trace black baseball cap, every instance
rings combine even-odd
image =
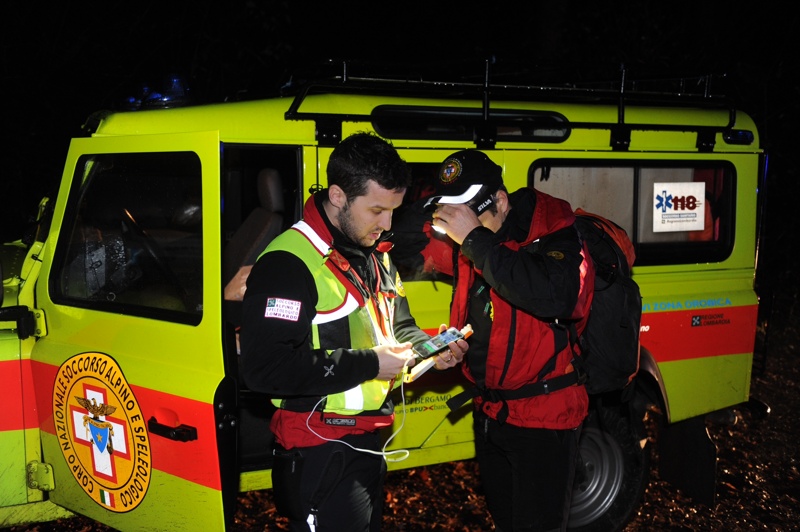
[[[426,202],[426,207],[436,204],[462,204],[469,203],[478,216],[489,206],[493,203],[492,197],[503,184],[502,173],[502,168],[491,160],[486,154],[478,150],[470,149],[457,152],[446,158],[438,172],[434,195]]]

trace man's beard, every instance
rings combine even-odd
[[[348,240],[360,246],[364,246],[356,232],[350,213],[349,203],[346,203],[339,211],[337,215],[337,220],[340,230]]]

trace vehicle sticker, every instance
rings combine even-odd
[[[446,403],[450,399],[452,398],[452,394],[427,395],[427,394],[410,400],[404,405],[395,405],[395,409],[396,411],[405,409],[408,414],[414,413],[446,410],[450,410]]]
[[[682,310],[697,309],[712,309],[732,306],[732,302],[730,298],[722,296],[723,297],[713,297],[698,299],[689,299],[682,301],[677,300],[667,301],[655,301],[642,304],[642,313],[652,312]]]
[[[732,321],[723,313],[716,313],[714,314],[693,315],[691,318],[691,327],[719,325],[729,325]]]
[[[653,183],[654,204],[652,226],[652,232],[699,231],[704,229],[705,213],[706,205],[704,200],[705,196],[705,182],[683,182],[661,183]]]
[[[53,410],[56,432],[64,458],[78,485],[98,504],[111,511],[122,513],[135,509],[145,498],[152,476],[151,448],[145,420],[136,398],[116,361],[108,355],[100,353],[83,353],[71,357],[62,364],[58,371],[53,392]]]

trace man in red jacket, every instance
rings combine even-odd
[[[448,157],[441,166],[434,196],[426,203],[433,211],[431,227],[450,239],[431,238],[416,264],[424,263],[426,271],[437,270],[454,276],[455,287],[451,311],[451,324],[460,328],[469,322],[474,330],[465,359],[464,373],[475,386],[466,393],[474,399],[474,426],[476,451],[488,506],[498,530],[506,531],[566,529],[580,426],[587,415],[588,397],[584,385],[575,384],[567,323],[574,323],[579,334],[585,326],[593,292],[593,266],[573,224],[575,218],[569,203],[527,187],[510,194],[503,184],[502,169],[479,150],[463,150]],[[572,384],[556,390],[559,376]]]

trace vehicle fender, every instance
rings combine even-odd
[[[645,386],[648,398],[660,407],[666,420],[670,420],[669,402],[661,373],[658,365],[653,355],[645,346],[641,346],[640,351],[640,355],[639,370],[637,376],[637,381],[642,382],[644,376],[649,376],[649,385]]]

